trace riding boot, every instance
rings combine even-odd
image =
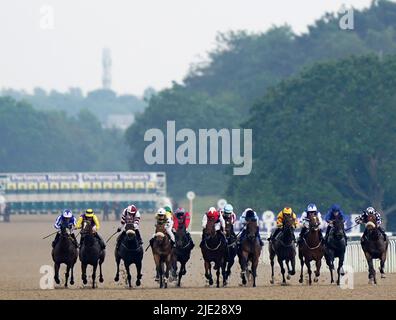
[[[324,240],[325,243],[327,243],[329,235],[330,229],[331,231],[331,226],[327,226],[326,232]]]
[[[187,231],[186,235],[190,244],[189,248],[192,249],[193,249],[195,245],[193,241],[190,233],[188,232]]]
[[[201,249],[202,248],[204,244],[204,231],[202,231],[202,235],[200,245]]]
[[[264,244],[261,238],[261,236],[259,230],[260,229],[257,229],[256,234],[257,239],[259,240],[260,246],[264,246]]]
[[[276,239],[276,237],[279,233],[281,230],[281,228],[276,228],[274,232],[268,239],[268,241],[272,241],[272,240]]]
[[[125,236],[125,231],[124,231],[117,237],[116,244],[116,250],[118,250],[122,240],[123,240],[124,234]]]
[[[387,241],[387,236],[384,229],[380,226],[378,226],[379,231],[380,231],[384,238],[384,241]]]
[[[58,241],[60,236],[59,231],[56,235],[56,236],[52,243],[52,248],[56,248],[55,247]]]
[[[365,229],[361,238],[361,243],[362,243],[366,242],[367,238],[367,229]]]
[[[302,227],[302,228],[299,235],[297,242],[300,246],[303,242],[303,240],[305,236],[307,229],[306,227]]]
[[[78,245],[78,242],[74,233],[71,233],[71,235],[73,243],[76,247],[77,249]]]
[[[345,239],[345,243],[347,246],[348,238],[346,234],[345,230],[343,230],[343,232]]]
[[[143,245],[143,241],[141,237],[140,231],[137,229],[135,231],[136,236],[138,240],[139,245]]]
[[[97,233],[95,235],[98,240],[99,240],[99,244],[100,244],[102,250],[104,250],[106,247],[106,245],[104,241],[101,236]]]

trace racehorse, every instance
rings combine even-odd
[[[132,288],[131,281],[130,265],[135,263],[137,273],[136,287],[141,285],[142,272],[141,274],[143,254],[143,249],[138,240],[132,223],[127,223],[125,227],[125,235],[121,241],[118,248],[115,249],[115,258],[117,266],[116,276],[114,280],[117,282],[119,281],[119,266],[122,259],[127,273],[127,277],[129,288]]]
[[[295,262],[296,250],[294,242],[294,232],[293,223],[294,225],[293,217],[289,215],[285,215],[284,218],[282,230],[276,238],[271,241],[269,247],[269,251],[271,266],[271,284],[274,284],[274,260],[276,255],[280,266],[283,279],[282,286],[286,284],[285,274],[285,270],[283,262],[285,260],[288,271],[287,279],[290,280],[290,276],[295,275]],[[289,263],[292,263],[290,268]]]
[[[380,268],[381,278],[385,278],[384,267],[387,255],[387,250],[389,242],[388,238],[385,240],[382,234],[378,228],[375,215],[369,213],[366,225],[366,236],[362,236],[361,245],[368,263],[369,271],[369,284],[377,284],[376,276],[376,272],[373,265],[373,259],[380,259]]]
[[[231,269],[234,264],[235,260],[235,258],[238,252],[237,241],[237,237],[234,231],[233,226],[230,219],[228,219],[224,218],[225,222],[225,228],[227,243],[226,267],[226,278],[228,279],[231,274]]]
[[[178,221],[178,227],[175,234],[175,247],[172,251],[172,277],[177,279],[177,286],[180,287],[181,283],[182,276],[186,274],[186,263],[189,261],[194,244],[191,239],[187,234],[186,228],[182,217]],[[181,263],[180,264],[180,269],[178,273],[177,271],[178,269],[177,262]]]
[[[346,243],[344,227],[344,222],[343,217],[337,216],[333,223],[332,227],[329,233],[327,242],[325,246],[325,259],[328,266],[330,270],[331,278],[331,283],[334,283],[333,273],[334,267],[334,262],[335,258],[338,258],[337,279],[337,285],[341,284],[340,283],[340,276],[344,274],[342,271],[344,260],[346,248]]]
[[[165,228],[165,224],[157,224],[155,234],[152,243],[152,251],[153,255],[157,273],[159,277],[160,288],[167,288],[167,285],[169,276],[169,272],[171,268],[172,248],[171,242]]]
[[[262,248],[256,236],[258,228],[257,221],[253,218],[251,219],[246,219],[246,235],[241,241],[238,250],[239,263],[241,268],[241,274],[242,284],[246,286],[248,276],[253,275],[253,287],[256,287],[257,268]],[[251,268],[249,270],[249,263],[251,264]]]
[[[73,272],[74,266],[77,260],[78,255],[78,251],[75,243],[71,236],[66,227],[61,226],[59,238],[58,242],[52,250],[52,258],[54,262],[54,268],[55,272],[54,279],[57,284],[61,283],[60,282],[59,275],[60,264],[66,264],[65,282],[64,286],[67,287],[70,273],[71,273],[70,280],[70,284],[73,285],[74,283],[74,277]]]
[[[81,233],[82,241],[79,257],[81,262],[82,274],[82,280],[84,285],[88,284],[87,283],[87,278],[86,271],[88,265],[92,265],[93,269],[92,276],[92,288],[95,288],[96,284],[96,272],[98,264],[100,272],[99,277],[99,282],[101,283],[104,281],[102,271],[102,264],[105,258],[105,249],[102,250],[98,239],[97,239],[93,230],[93,226],[90,221],[84,221]]]
[[[314,282],[318,282],[318,278],[320,275],[321,261],[324,255],[324,247],[319,234],[321,232],[320,228],[320,224],[319,220],[317,216],[312,215],[309,219],[309,229],[301,244],[299,246],[299,257],[301,265],[301,272],[299,282],[302,283],[303,281],[303,266],[305,261],[308,270],[309,280],[309,285],[312,285],[312,280],[311,261],[315,261],[316,265],[315,275]]]
[[[223,286],[225,286],[227,279],[225,270],[226,254],[227,246],[226,242],[221,239],[222,235],[217,232],[215,228],[216,221],[211,219],[207,221],[207,224],[204,230],[203,238],[203,245],[201,246],[201,250],[203,257],[204,261],[205,273],[205,277],[209,283],[209,285],[213,285],[213,279],[211,271],[211,263],[214,262],[214,270],[216,270],[216,287],[219,288],[220,284],[220,271],[222,272],[223,282]]]

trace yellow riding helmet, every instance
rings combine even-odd
[[[285,214],[291,215],[293,211],[292,212],[292,208],[288,207],[286,207],[281,211]]]
[[[93,216],[94,212],[93,209],[88,209],[86,210],[86,214],[89,218],[89,216]]]

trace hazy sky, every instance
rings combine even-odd
[[[272,25],[290,24],[296,32],[306,31],[306,26],[322,16],[325,11],[338,11],[343,3],[358,8],[368,7],[372,0],[191,0],[0,0],[0,88],[24,89],[30,91],[35,87],[39,86],[47,90],[54,89],[65,92],[69,87],[81,87],[85,92],[100,87],[102,70],[101,60],[102,48],[106,46],[111,49],[113,64],[113,89],[120,93],[130,93],[141,95],[145,87],[152,86],[157,90],[169,86],[173,80],[180,81],[187,72],[191,63],[200,61],[214,45],[216,33],[231,30],[265,31]],[[51,20],[47,10],[47,6],[53,9],[53,28],[43,29],[42,26],[51,26]]]

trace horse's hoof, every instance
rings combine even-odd
[[[102,277],[100,277],[99,280],[100,283],[103,283],[104,282],[104,278]]]
[[[141,281],[139,280],[140,279],[136,280],[136,286],[140,286],[141,285]]]
[[[270,282],[272,284],[274,284],[275,283],[273,279],[271,279]]]
[[[74,283],[74,280],[71,280],[70,283],[70,285],[74,285],[75,281]]]
[[[114,281],[117,282],[119,281],[119,277],[118,276],[114,278]]]
[[[156,277],[155,280],[155,282],[159,282],[160,281],[159,277]]]
[[[319,278],[315,277],[314,280],[314,281],[316,284],[319,280]]]
[[[291,278],[291,276],[289,274],[286,276],[287,280],[290,280]]]
[[[385,274],[381,274],[381,278],[383,279],[386,278]]]
[[[209,284],[211,287],[214,283],[214,281],[213,280],[209,280]]]
[[[303,278],[300,278],[299,281],[299,283],[303,283]]]
[[[242,280],[242,284],[245,285],[247,284],[247,282],[244,278],[244,280]]]
[[[287,286],[287,283],[286,282],[282,282],[281,285],[282,286]]]
[[[87,279],[83,279],[83,284],[86,285],[87,283]]]
[[[54,279],[56,283],[56,284],[60,284],[60,279],[58,278],[54,278]]]

